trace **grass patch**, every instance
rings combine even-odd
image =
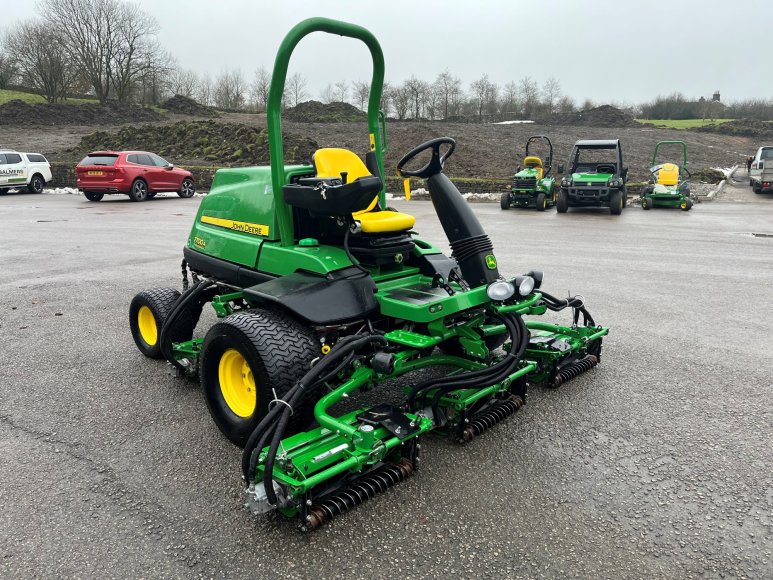
[[[0,89],[0,105],[4,104],[12,100],[20,100],[26,103],[32,104],[45,103],[47,102],[43,96],[33,93],[7,89]],[[96,99],[87,99],[74,98],[70,99],[66,99],[64,102],[68,104],[73,104],[96,103]]]
[[[716,119],[712,120],[694,119],[672,120],[664,119],[657,120],[645,119],[636,119],[636,121],[642,124],[652,125],[658,127],[673,129],[688,129],[706,126],[718,125],[732,120],[734,119]]]

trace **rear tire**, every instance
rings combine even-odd
[[[538,193],[536,200],[536,209],[541,212],[546,210],[547,205],[547,199],[545,193]]]
[[[510,192],[505,192],[501,194],[500,202],[500,206],[502,210],[506,210],[510,209],[511,205]]]
[[[200,378],[208,408],[220,431],[236,445],[243,447],[250,435],[269,410],[269,404],[275,397],[282,398],[309,369],[311,361],[318,355],[318,344],[311,330],[284,312],[270,310],[253,310],[233,314],[213,326],[207,334],[202,347],[200,359]],[[288,433],[306,428],[313,418],[313,407],[316,397],[311,397],[297,405],[290,418]]]
[[[29,193],[39,194],[43,192],[43,190],[45,183],[43,179],[39,174],[34,174],[30,182],[27,186],[27,189]]]
[[[558,213],[566,213],[569,207],[568,194],[565,190],[559,190],[556,197],[556,208]]]
[[[177,193],[179,197],[184,198],[188,198],[192,197],[195,193],[195,185],[192,179],[186,177],[182,182],[180,190]]]
[[[752,186],[753,192],[756,194],[760,194],[762,193],[762,189],[761,185],[757,185],[755,182]]]
[[[88,201],[96,202],[101,201],[104,196],[104,194],[92,192],[84,191],[84,195]]]
[[[137,202],[145,201],[148,197],[148,188],[147,184],[144,180],[140,179],[136,179],[132,184],[129,194],[130,200]]]
[[[623,205],[623,199],[622,192],[618,190],[610,194],[610,202],[609,200],[610,213],[613,215],[619,215],[622,213]]]
[[[155,288],[141,292],[135,296],[130,305],[129,313],[131,334],[140,352],[149,358],[158,359],[164,358],[159,340],[163,324],[180,296],[179,292],[172,288]],[[199,318],[187,307],[177,318],[169,333],[169,339],[171,343],[188,341],[192,339],[194,329]]]

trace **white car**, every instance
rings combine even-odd
[[[750,183],[755,193],[760,193],[773,189],[773,183],[771,183],[771,169],[773,169],[773,146],[763,146],[758,149],[751,165],[749,173]]]
[[[25,188],[31,193],[42,193],[44,186],[52,181],[51,167],[48,161],[42,154],[34,153],[23,153],[6,150],[0,150],[0,193],[13,189]]]

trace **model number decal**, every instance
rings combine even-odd
[[[210,216],[201,216],[201,222],[208,224],[258,236],[269,236],[269,227],[270,226],[227,219],[218,218]]]

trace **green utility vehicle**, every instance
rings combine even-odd
[[[687,144],[683,141],[660,141],[656,145],[650,170],[651,175],[650,182],[644,187],[641,198],[642,209],[648,210],[654,207],[678,207],[684,211],[688,211],[693,207],[693,202],[690,196],[690,186],[687,180],[690,174],[687,168]],[[671,162],[658,162],[658,153],[663,145],[676,145],[681,149],[682,159],[681,165]]]
[[[310,531],[417,472],[422,440],[431,430],[467,442],[523,407],[529,385],[557,386],[598,364],[603,337],[609,330],[596,324],[579,297],[555,298],[541,289],[543,274],[537,271],[506,277],[500,273],[492,244],[467,202],[441,170],[456,146],[452,138],[436,138],[407,153],[396,167],[402,177],[424,179],[453,253],[451,258],[413,232],[414,216],[386,208],[384,184],[384,118],[379,112],[384,76],[383,54],[375,36],[360,26],[316,17],[296,25],[281,43],[274,66],[267,113],[271,167],[220,169],[209,194],[203,199],[184,250],[182,294],[171,288],[157,288],[136,294],[129,308],[131,332],[140,351],[148,357],[165,359],[183,375],[199,378],[211,416],[224,435],[243,448],[241,467],[248,504],[256,514],[274,509],[289,517],[299,517],[301,528]],[[309,165],[285,165],[280,113],[289,59],[299,40],[316,31],[359,39],[370,49],[373,65],[364,161],[351,150],[317,149]],[[377,404],[338,413],[335,405],[354,392],[372,389]],[[205,304],[210,303],[219,319],[202,338],[194,338],[194,329]],[[573,313],[568,325],[524,318],[567,309]],[[386,395],[378,386],[389,379],[403,384],[405,396]],[[440,366],[443,371],[417,379],[410,371]]]
[[[564,213],[571,207],[609,207],[611,214],[620,215],[627,202],[627,169],[623,164],[622,148],[619,140],[580,140],[575,143],[569,162],[567,174],[562,178],[556,201],[556,208],[559,213]],[[563,173],[563,168],[559,166],[559,173]]]
[[[543,135],[529,137],[526,144],[523,168],[519,169],[514,177],[511,189],[503,193],[501,197],[501,208],[505,210],[512,207],[527,208],[536,208],[539,212],[555,205],[555,178],[549,175],[552,167],[553,149],[550,139]],[[533,154],[535,144],[545,142],[547,150],[547,156],[543,158]],[[533,149],[530,154],[530,145]]]

